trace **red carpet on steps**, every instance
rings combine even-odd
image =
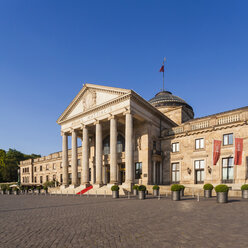
[[[77,195],[83,194],[87,192],[88,191],[94,187],[92,186],[90,186],[77,193]]]

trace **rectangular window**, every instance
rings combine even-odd
[[[63,174],[60,174],[60,182],[63,183]]]
[[[61,169],[63,166],[61,161],[60,166]]]
[[[42,164],[40,167],[40,171],[42,171]]]
[[[35,176],[34,178],[34,182],[36,183],[37,182],[37,178]]]
[[[53,163],[53,170],[56,170],[56,165],[57,164]]]
[[[47,164],[46,166],[46,170],[49,170],[49,165]]]
[[[46,182],[50,181],[49,180],[49,176],[47,174],[46,178]]]
[[[172,152],[179,152],[179,143],[172,143]]]
[[[232,133],[230,134],[224,134],[223,137],[223,143],[224,147],[226,145],[232,145],[233,143],[233,134]]]
[[[225,183],[233,183],[234,175],[233,176],[234,170],[233,161],[233,157],[228,157],[230,158],[223,158],[222,161],[222,182]]]
[[[180,181],[180,176],[179,163],[172,163],[172,183],[179,183]]]
[[[77,166],[81,166],[81,160],[79,158],[77,161]]]
[[[201,139],[196,139],[195,142],[195,147],[196,151],[198,149],[204,149],[204,138],[199,138]]]
[[[43,178],[44,177],[40,176],[40,181],[41,185],[43,182]]]
[[[142,162],[139,162],[135,163],[135,179],[140,179],[142,174]]]
[[[34,167],[34,172],[36,172],[36,167]]]
[[[194,162],[195,170],[195,183],[198,184],[203,184],[204,182],[204,178],[205,174],[204,170],[205,166],[205,161],[203,160],[197,160]]]

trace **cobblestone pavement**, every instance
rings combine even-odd
[[[125,198],[116,199],[92,196],[88,197],[66,196],[23,195],[19,196],[11,195],[0,195],[0,248],[25,247],[94,247],[126,247],[130,248],[137,247],[204,247],[230,247],[234,248],[243,247],[248,247],[248,201],[236,198],[231,200],[228,204],[217,204],[215,198],[208,200],[201,198],[199,203],[196,199],[185,197],[181,202],[173,202],[168,198],[139,200],[134,198],[129,199]]]

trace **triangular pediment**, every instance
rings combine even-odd
[[[68,120],[95,108],[106,103],[110,102],[115,99],[126,94],[130,94],[131,90],[123,89],[112,87],[103,86],[91,84],[85,84],[81,90],[62,114],[57,121],[58,125],[59,124],[64,121]]]

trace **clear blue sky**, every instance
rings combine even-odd
[[[248,105],[248,17],[247,13],[248,1],[208,0],[155,1],[145,0],[102,1],[23,0],[0,0],[0,84],[1,88],[0,107],[0,149],[14,148],[26,153],[36,153],[44,155],[61,150],[60,128],[56,123],[57,119],[86,82],[133,89],[147,100],[153,97],[162,87],[162,75],[158,72],[164,56],[167,56],[166,89],[183,98],[194,108],[195,118]]]

